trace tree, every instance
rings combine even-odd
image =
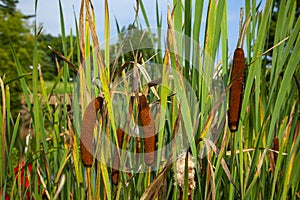
[[[13,46],[20,61],[21,66],[23,67],[24,73],[31,71],[30,67],[31,67],[33,51],[33,36],[30,32],[30,27],[28,22],[29,21],[25,19],[23,14],[16,10],[16,5],[17,1],[1,0],[0,13],[0,67],[0,77],[2,77],[5,83],[9,83],[10,90],[11,94],[11,101],[14,116],[17,112],[19,107],[20,101],[20,95],[18,94],[20,91],[19,81],[10,81],[17,78],[17,72],[15,63],[13,58],[11,49],[11,45]]]
[[[5,11],[8,14],[14,14],[16,11],[16,4],[20,1],[16,0],[0,0],[0,9]]]
[[[137,62],[140,63],[142,58],[145,62],[146,61],[155,55],[155,44],[157,40],[154,35],[152,35],[148,32],[144,32],[144,31],[135,27],[133,28],[132,29],[129,25],[126,29],[125,25],[121,30],[118,36],[119,36],[119,41],[117,44],[111,45],[110,50],[111,54],[110,52],[111,68],[114,63],[114,61],[117,57],[118,52],[122,43],[123,43],[123,46],[122,51],[119,58],[118,59],[118,63],[116,68],[116,72],[118,72],[123,68],[120,66],[124,66],[125,63],[134,62],[136,53],[138,53],[137,58]],[[129,64],[126,68],[125,70],[129,70],[132,69],[133,65]],[[153,41],[150,39],[153,38]]]
[[[43,33],[38,37],[39,61],[41,65],[43,73],[43,78],[50,81],[54,79],[57,74],[56,63],[56,58],[58,61],[60,66],[63,66],[63,61],[54,53],[47,47],[50,46],[56,50],[57,51],[61,53],[63,52],[63,48],[61,36],[53,36],[49,34],[45,34]],[[66,39],[66,46],[69,54],[71,53],[71,55],[73,59],[70,59],[73,64],[77,66],[78,66],[77,57],[77,52],[75,48],[72,53],[70,52],[72,51],[71,46],[69,41],[71,36],[67,36]],[[71,73],[73,72],[70,70],[71,77],[76,75]],[[77,46],[74,43],[73,46]],[[75,40],[73,39],[73,41],[77,41]]]
[[[275,0],[273,4],[273,10],[271,18],[270,27],[268,33],[268,39],[266,45],[266,49],[268,49],[274,46],[275,45],[274,42],[275,36],[276,24],[278,20],[278,13],[280,6],[281,1],[279,0]],[[300,1],[298,0],[297,0],[295,9],[296,9],[295,15],[295,19],[298,19],[300,14]],[[267,54],[268,55],[268,59],[266,60],[267,64],[270,64],[271,62],[272,51]],[[296,20],[293,22],[296,23]]]
[[[27,20],[23,19],[23,15],[19,12],[15,11],[13,15],[9,14],[5,14],[6,11],[0,10],[0,18],[2,19],[0,23],[0,58],[1,70],[0,75],[2,76],[7,73],[7,77],[11,78],[10,75],[16,75],[15,65],[12,56],[10,45],[12,45],[15,49],[19,58],[23,58],[20,60],[21,64],[24,68],[29,70],[29,68],[32,62],[33,44],[33,37],[30,32],[30,28],[28,24]]]

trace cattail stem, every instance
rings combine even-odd
[[[119,173],[120,159],[117,147],[115,147],[114,152],[114,156],[112,172],[112,180],[113,184],[117,185],[118,181]],[[122,129],[118,128],[116,132],[117,132],[117,135],[119,148],[122,148],[124,133],[124,131]]]
[[[91,168],[86,168],[86,176],[87,190],[87,198],[88,200],[92,200],[92,196],[91,181]]]

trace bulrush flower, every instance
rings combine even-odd
[[[244,52],[242,48],[237,48],[234,53],[233,64],[233,66],[231,76],[232,87],[230,88],[229,101],[228,122],[230,131],[235,133],[238,129],[239,119],[242,105],[243,89],[244,72],[245,64]]]
[[[146,164],[150,166],[154,163],[155,159],[156,142],[154,122],[152,118],[152,113],[148,103],[145,95],[143,95],[139,97],[139,116],[143,130],[143,132],[145,148],[144,160]]]

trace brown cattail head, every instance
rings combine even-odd
[[[87,167],[91,167],[93,163],[93,158],[92,154],[93,150],[93,134],[95,122],[97,118],[97,112],[100,110],[103,103],[103,98],[99,97],[97,97],[89,103],[84,113],[84,115],[81,128],[80,145],[81,149],[81,155],[83,164]]]
[[[274,159],[275,166],[277,161],[279,149],[279,141],[278,137],[276,137],[273,139],[273,144],[275,152],[276,151],[278,151],[273,153]]]
[[[242,103],[243,89],[244,69],[245,62],[244,57],[244,52],[242,48],[237,48],[234,53],[233,64],[232,72],[231,75],[231,79],[232,85],[230,89],[229,102],[229,113],[228,111],[229,125],[230,131],[233,132],[237,131],[238,127],[239,120]]]
[[[120,159],[117,147],[115,147],[114,152],[114,156],[112,172],[112,180],[113,184],[117,185],[118,181],[119,173]],[[124,133],[125,132],[121,129],[119,127],[116,131],[118,140],[118,144],[120,148],[122,148]]]
[[[139,118],[142,126],[143,132],[145,151],[144,160],[147,165],[151,165],[154,163],[155,157],[155,150],[156,144],[155,131],[154,122],[152,118],[152,114],[145,95],[143,95],[139,97]]]

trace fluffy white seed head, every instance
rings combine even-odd
[[[179,186],[183,191],[184,187],[184,180],[185,168],[185,164],[186,152],[184,152],[180,154],[176,162],[175,180],[176,180],[175,184]],[[194,178],[195,174],[195,169],[194,171],[195,165],[193,156],[189,153],[188,154],[188,194],[191,195],[196,186]]]

